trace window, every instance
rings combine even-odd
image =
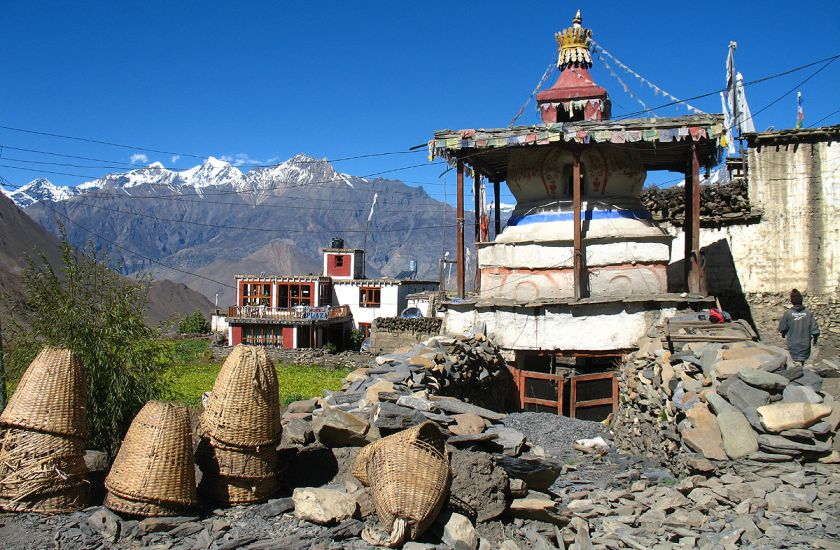
[[[331,305],[332,301],[332,297],[331,284],[323,282],[319,284],[319,292],[318,305],[323,306],[327,305]]]
[[[360,287],[359,305],[362,307],[379,307],[381,302],[381,289],[377,287]]]
[[[241,284],[242,292],[242,306],[271,306],[271,283],[252,283],[246,282]]]
[[[359,324],[358,322],[359,328],[360,333],[361,331],[362,337],[363,338],[370,338],[371,323],[364,323],[360,322]]]
[[[242,343],[250,345],[254,345],[272,347],[280,347],[282,344],[282,327],[269,325],[244,325],[242,333]]]
[[[308,283],[298,284],[300,283],[282,283],[278,285],[278,308],[287,309],[302,306],[312,306],[312,285]]]
[[[337,255],[339,256],[335,256],[335,266],[338,267],[343,267],[344,263],[344,256],[342,255]]]

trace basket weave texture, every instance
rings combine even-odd
[[[112,492],[108,492],[105,497],[104,504],[107,508],[127,515],[149,517],[176,516],[188,513],[189,507],[178,504],[158,502],[147,502],[121,497]]]
[[[281,433],[281,417],[279,407],[279,392],[276,371],[264,348],[244,345],[237,345],[223,364],[209,397],[202,419],[202,431],[209,437],[227,445],[254,448],[273,444],[279,440]]]
[[[438,515],[446,499],[450,484],[449,462],[445,450],[445,440],[438,427],[434,422],[427,421],[419,425],[384,438],[363,448],[358,455],[352,473],[365,485],[370,487],[374,504],[381,522],[387,530],[395,529],[397,520],[403,520],[405,527],[405,536],[413,541],[428,528]]]
[[[188,408],[168,403],[153,401],[146,404],[137,415],[128,430],[105,482],[106,489],[119,500],[132,502],[141,507],[145,504],[175,510],[193,505],[197,500],[192,442],[189,414]],[[127,512],[143,516],[142,512]]]
[[[33,495],[15,500],[0,496],[0,509],[11,512],[34,512],[46,514],[65,513],[79,510],[85,507],[87,502],[86,488],[81,484],[58,491]]]
[[[277,452],[274,446],[270,445],[254,449],[248,448],[237,448],[212,444],[210,439],[202,437],[196,451],[196,462],[205,475],[217,475],[247,479],[262,479],[274,476],[277,470],[278,464]]]
[[[87,470],[84,460],[84,443],[82,439],[16,428],[9,428],[5,432],[0,450],[0,497],[7,499],[12,503],[23,499],[36,500],[36,495],[53,493],[74,488],[82,485]]]
[[[30,429],[55,434],[84,438],[88,436],[86,418],[87,388],[83,366],[77,356],[68,349],[47,346],[39,353],[26,370],[0,418],[0,425]]]
[[[216,380],[199,423],[198,432],[201,438],[196,454],[196,462],[204,474],[198,489],[203,498],[221,504],[244,504],[264,501],[278,490],[276,445],[281,436],[278,382],[274,366],[263,348],[238,344],[227,358]]]
[[[233,505],[257,503],[267,500],[278,490],[279,484],[275,475],[260,479],[249,479],[212,475],[207,474],[202,477],[198,490],[202,498],[215,503]]]

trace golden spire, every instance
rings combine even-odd
[[[593,65],[590,52],[590,46],[592,31],[581,26],[582,19],[580,10],[577,10],[572,26],[554,34],[559,48],[558,67],[563,70],[571,66],[589,68]]]

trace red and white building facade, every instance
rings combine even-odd
[[[228,341],[232,346],[241,343],[289,349],[316,348],[331,343],[341,348],[347,340],[350,330],[359,329],[367,338],[373,320],[378,317],[394,317],[407,307],[409,294],[438,289],[439,282],[408,279],[380,278],[369,279],[365,277],[364,250],[337,247],[324,249],[323,265],[324,275],[288,276],[268,275],[236,275],[237,296],[236,305],[229,307],[227,319],[228,327]]]

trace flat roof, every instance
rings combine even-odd
[[[813,128],[795,128],[744,134],[749,147],[765,145],[805,142],[834,141],[840,140],[840,125],[833,125]]]
[[[477,308],[510,307],[522,307],[526,308],[535,307],[554,306],[558,305],[573,307],[599,304],[626,303],[715,303],[713,297],[695,294],[669,293],[659,293],[655,294],[637,294],[625,296],[595,296],[576,300],[571,297],[564,299],[545,299],[530,301],[519,301],[511,299],[497,298],[490,299],[470,298],[459,300],[448,300],[443,302],[444,305],[453,306],[471,305]]]
[[[441,130],[434,133],[434,139],[428,142],[431,154],[451,160],[462,160],[492,179],[507,180],[509,151],[521,147],[559,147],[574,148],[589,147],[630,149],[638,153],[646,170],[668,170],[684,172],[691,145],[695,144],[701,166],[714,164],[721,153],[720,140],[725,134],[722,114],[703,114],[678,117],[660,117],[636,119],[617,119],[601,121],[584,121],[484,129]]]
[[[259,275],[237,274],[233,277],[238,280],[240,279],[244,279],[256,281],[263,281],[267,282],[276,281],[301,282],[330,282],[331,276],[313,275],[290,276],[272,275]]]
[[[439,281],[429,280],[401,279],[389,278],[378,278],[374,279],[333,279],[333,284],[371,284],[394,285],[430,285],[428,284],[440,285]]]
[[[355,249],[345,248],[323,248],[321,252],[335,252],[348,253],[365,252],[364,249],[360,249],[354,248]]]

